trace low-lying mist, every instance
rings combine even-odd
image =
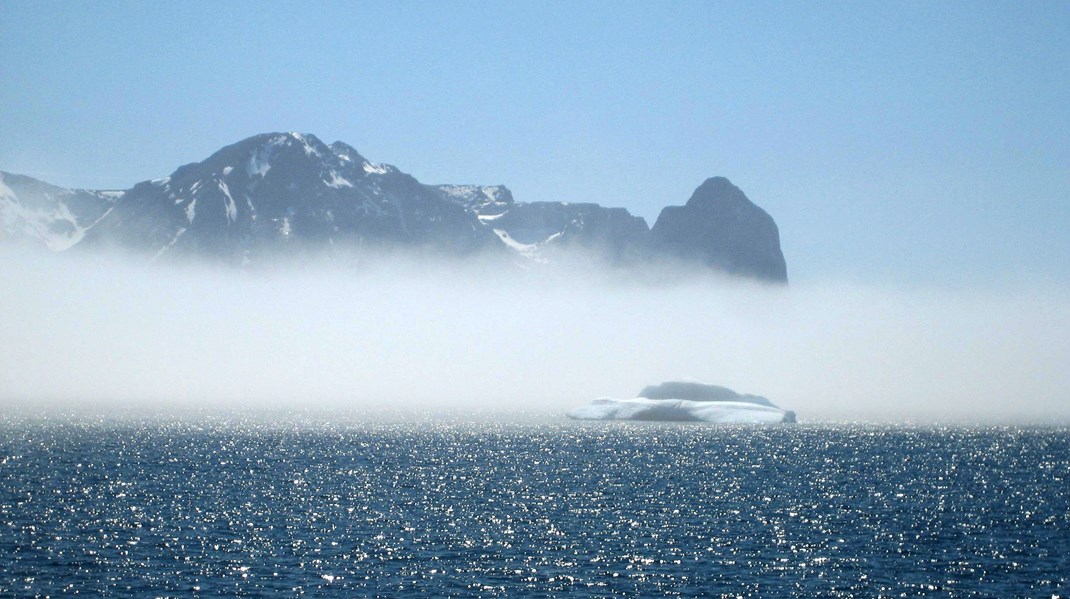
[[[672,379],[698,380],[764,396],[807,420],[1069,422],[1070,414],[1070,296],[1065,285],[964,289],[915,289],[834,283],[774,287],[682,273],[642,273],[587,267],[502,270],[475,262],[439,262],[381,258],[358,268],[339,264],[297,264],[246,271],[226,267],[148,264],[118,255],[50,256],[3,249],[0,253],[0,407],[39,409],[89,407],[105,410],[199,408],[345,409],[346,413],[483,409],[558,414],[599,396],[633,397],[645,385]]]

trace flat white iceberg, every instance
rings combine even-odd
[[[696,383],[669,382],[645,388],[635,399],[598,398],[588,405],[570,411],[567,417],[580,420],[638,420],[661,421],[686,421],[733,424],[738,423],[792,423],[797,420],[793,411],[781,409],[764,397],[739,394],[724,387]]]

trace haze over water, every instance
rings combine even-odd
[[[973,289],[828,283],[770,287],[667,270],[631,272],[586,263],[535,271],[507,270],[478,262],[455,263],[389,258],[352,265],[319,263],[293,264],[249,271],[204,265],[153,265],[116,255],[52,256],[12,252],[0,263],[6,293],[0,295],[0,401],[11,407],[99,407],[104,414],[118,406],[148,409],[208,406],[398,410],[483,409],[561,413],[599,396],[632,397],[644,386],[666,380],[691,379],[762,395],[805,420],[962,421],[1065,423],[1070,419],[1070,343],[1070,292],[1061,284],[1036,283]]]

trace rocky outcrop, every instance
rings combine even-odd
[[[762,209],[750,201],[741,190],[724,177],[713,177],[698,187],[684,206],[671,206],[663,209],[651,230],[652,250],[689,262],[698,262],[720,271],[775,282],[787,282],[786,263],[780,246],[779,231],[773,219]]]

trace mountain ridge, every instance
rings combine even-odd
[[[40,242],[55,252],[115,245],[156,259],[188,255],[244,264],[267,259],[268,254],[373,247],[418,249],[448,256],[495,254],[528,262],[550,262],[580,250],[617,264],[633,264],[665,258],[716,271],[774,282],[786,282],[786,268],[774,220],[723,176],[702,183],[685,205],[665,207],[652,227],[624,208],[596,204],[544,201],[518,202],[504,185],[426,185],[393,165],[371,162],[346,142],[325,143],[310,133],[260,133],[221,148],[203,160],[178,166],[168,177],[143,181],[123,191],[69,190],[21,175],[0,172],[0,223],[4,238]]]

